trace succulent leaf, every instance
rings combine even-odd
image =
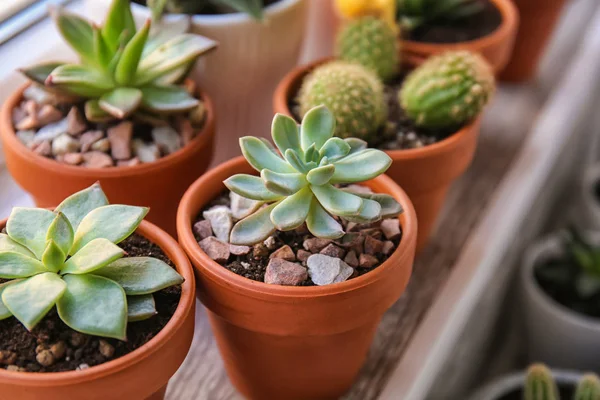
[[[282,196],[267,189],[262,179],[258,177],[244,174],[237,174],[227,179],[224,183],[229,190],[243,197],[260,201],[275,201],[281,198]]]
[[[127,313],[127,302],[124,290],[115,282],[103,277],[88,274],[86,275],[67,275],[63,277],[66,284],[66,290],[57,303],[57,308],[60,318],[71,328],[82,333],[124,340],[126,339]]]
[[[47,245],[41,260],[45,268],[55,273],[59,271],[63,266],[66,258],[66,254],[62,250],[56,243],[54,240],[48,240]]]
[[[367,199],[363,199],[363,204],[358,214],[353,216],[345,216],[345,219],[348,221],[362,224],[375,222],[380,220],[382,216],[381,214],[382,208],[380,204],[376,201]]]
[[[61,274],[87,274],[102,268],[124,256],[124,251],[109,240],[104,238],[97,238],[90,241],[86,244],[65,262],[63,269],[61,270]]]
[[[8,318],[12,316],[12,312],[8,309],[2,300],[2,294],[6,288],[13,284],[22,281],[20,280],[13,280],[0,284],[0,320],[2,320]]]
[[[38,260],[27,256],[23,254],[7,251],[9,252],[0,252],[0,278],[5,279],[25,278],[48,271],[43,264]]]
[[[91,122],[100,123],[111,122],[109,121],[114,120],[115,117],[105,111],[100,107],[99,100],[94,99],[86,101],[84,108],[85,115],[87,120]]]
[[[391,196],[386,194],[365,193],[355,192],[347,189],[343,189],[360,197],[378,202],[381,207],[381,217],[384,218],[396,217],[403,212],[402,206]]]
[[[2,293],[2,301],[10,311],[28,330],[32,330],[56,303],[66,290],[66,284],[59,276],[53,273],[47,272],[21,281],[8,286]]]
[[[103,192],[99,183],[96,183],[91,186],[66,198],[55,210],[56,213],[62,213],[68,219],[73,230],[77,230],[81,221],[82,221],[85,216],[95,209],[109,204],[108,200]]]
[[[366,149],[338,161],[334,163],[335,167],[335,172],[331,180],[332,183],[352,183],[361,182],[372,179],[384,173],[388,169],[392,162],[391,158],[384,152],[373,149]]]
[[[6,229],[8,234],[12,240],[24,246],[32,252],[38,260],[46,249],[46,235],[49,228],[55,218],[55,214],[48,210],[32,208],[14,207],[7,222]]]
[[[65,40],[76,52],[86,64],[96,65],[96,57],[94,51],[94,37],[92,25],[86,20],[74,14],[65,11],[59,8],[54,13],[54,17],[59,31]]]
[[[46,63],[40,64],[27,68],[18,69],[23,74],[29,79],[42,85],[44,85],[49,75],[57,68],[64,63],[58,63],[52,62],[50,63]]]
[[[77,65],[67,64],[59,67],[52,72],[46,81],[46,85],[73,95],[85,97],[99,97],[108,92],[114,87],[114,84],[99,71],[91,67],[83,65]]]
[[[171,286],[183,283],[183,278],[171,267],[159,259],[148,257],[129,257],[117,260],[102,268],[96,271],[95,275],[102,276],[112,280],[120,285],[128,296],[150,294]]]
[[[106,71],[108,70],[114,55],[113,53],[106,43],[102,35],[100,28],[94,26],[93,31],[94,51],[96,59],[96,63],[104,70]]]
[[[283,154],[289,149],[298,150],[300,149],[300,137],[298,125],[294,119],[288,116],[280,114],[276,114],[272,123],[272,136],[275,143],[280,152]]]
[[[264,182],[266,188],[272,192],[284,196],[288,196],[297,192],[308,185],[305,175],[300,173],[286,173],[284,174],[271,171],[267,169],[263,169],[261,172],[261,177]]]
[[[314,143],[305,151],[304,159],[305,163],[309,163],[313,162],[316,163],[320,160],[320,156],[319,151]]]
[[[315,185],[317,186],[324,185],[329,182],[335,173],[336,168],[333,164],[329,164],[310,170],[306,176],[306,178],[311,185]]]
[[[347,155],[352,155],[359,152],[360,151],[366,149],[368,146],[367,142],[361,139],[355,138],[345,138],[344,140],[350,147],[350,151]]]
[[[10,252],[19,253],[29,257],[35,258],[35,255],[24,246],[11,239],[9,236],[3,233],[0,233],[0,252]]]
[[[150,29],[150,20],[148,20],[141,29],[133,37],[124,48],[123,52],[117,64],[115,72],[115,80],[120,85],[128,85],[132,83],[135,77],[144,49],[145,44],[148,38]]]
[[[317,186],[311,185],[311,189],[322,206],[331,214],[341,216],[350,216],[357,215],[360,211],[363,205],[363,200],[359,197],[328,184],[328,185]]]
[[[321,157],[327,157],[330,162],[332,162],[347,156],[351,152],[351,147],[345,140],[335,137],[328,139],[320,150]]]
[[[321,105],[313,108],[306,113],[301,124],[301,141],[302,149],[306,150],[313,145],[318,149],[322,147],[328,139],[332,137],[334,133],[336,125],[335,117],[333,115],[326,107]]]
[[[114,0],[111,5],[102,30],[102,34],[107,43],[111,44],[111,49],[113,53],[117,51],[118,45],[122,42],[127,43],[131,37],[133,37],[136,31],[135,21],[128,0]]]
[[[144,320],[148,319],[157,314],[154,298],[152,294],[147,295],[133,296],[127,296],[127,302],[128,322],[135,322]]]
[[[256,212],[238,222],[233,228],[230,235],[230,243],[236,245],[244,245],[257,243],[263,241],[277,229],[272,222],[270,216],[271,212],[278,203],[274,203],[270,205],[260,209]]]
[[[123,119],[129,116],[138,108],[142,101],[143,95],[141,90],[136,88],[129,88],[121,87],[105,94],[99,99],[99,106],[107,113],[118,119]]]
[[[295,173],[297,171],[280,157],[272,152],[266,144],[258,138],[252,137],[242,137],[239,142],[243,155],[252,167],[259,172],[265,169],[280,173]]]
[[[53,241],[63,254],[66,256],[72,246],[74,237],[74,231],[68,219],[62,212],[58,211],[53,221],[49,227],[46,236],[46,241]]]
[[[171,86],[164,85],[162,86],[152,86],[140,88],[143,95],[142,103],[143,108],[160,114],[167,114],[188,111],[198,106],[199,102],[196,98],[192,97],[185,89],[177,86]]]
[[[331,239],[337,239],[341,237],[345,234],[341,225],[330,215],[329,215],[316,199],[313,199],[310,210],[306,220],[308,230],[316,237]]]
[[[285,159],[290,166],[296,171],[303,173],[308,173],[312,167],[307,163],[305,162],[297,151],[293,149],[287,149],[284,155]]]
[[[310,209],[310,206],[313,195],[309,187],[305,187],[282,201],[272,210],[270,217],[272,222],[279,231],[287,231],[295,229],[302,225],[306,219]]]

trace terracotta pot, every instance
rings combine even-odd
[[[532,79],[537,69],[538,63],[544,51],[558,20],[566,0],[546,0],[542,1],[526,0],[513,0],[520,14],[520,22],[517,37],[511,59],[507,66],[503,71],[500,76],[502,80],[514,82],[521,82]]]
[[[519,17],[517,10],[511,0],[491,0],[501,13],[502,19],[501,25],[492,33],[484,37],[470,41],[455,43],[430,43],[407,40],[401,40],[400,49],[402,55],[410,55],[425,59],[433,55],[447,51],[460,50],[468,50],[474,52],[481,53],[489,62],[496,73],[502,71],[509,61],[513,48],[517,32]]]
[[[28,373],[8,371],[0,368],[0,400],[62,400],[67,399],[90,400],[122,399],[141,400],[162,400],[169,380],[183,362],[191,345],[194,329],[195,307],[195,283],[191,265],[185,254],[174,239],[165,232],[149,222],[144,221],[136,232],[158,245],[173,262],[177,270],[185,279],[182,288],[181,298],[173,316],[164,328],[149,342],[125,356],[85,370],[53,373]],[[0,222],[0,229],[6,225],[5,220]]]
[[[387,150],[386,153],[392,158],[393,162],[386,174],[402,187],[409,196],[416,210],[419,226],[417,245],[417,252],[423,249],[435,225],[437,217],[445,199],[447,192],[454,180],[463,174],[472,162],[476,148],[479,132],[480,120],[478,119],[449,137],[437,143],[422,148],[405,150]],[[273,104],[274,112],[292,116],[288,105],[289,101],[298,91],[304,78],[310,71],[328,60],[325,59],[293,70],[281,81],[275,93]],[[405,65],[414,66],[421,62],[417,57],[408,56],[404,58]]]
[[[175,223],[176,209],[181,197],[189,185],[209,167],[213,152],[213,141],[215,126],[215,116],[210,98],[202,95],[207,111],[207,118],[203,129],[194,140],[182,149],[155,162],[129,167],[117,167],[101,169],[66,165],[41,156],[28,149],[16,137],[11,118],[13,109],[21,102],[24,86],[10,97],[3,106],[0,116],[0,132],[7,166],[14,179],[25,191],[29,192],[39,207],[52,207],[57,205],[66,197],[89,186],[98,180],[112,203],[148,206],[151,210],[147,219],[164,229],[172,235],[176,234]]]
[[[207,308],[210,322],[231,381],[242,394],[250,399],[337,399],[349,389],[366,357],[374,334],[383,314],[403,293],[411,273],[416,243],[416,217],[413,207],[405,193],[388,176],[381,176],[367,183],[374,191],[393,195],[402,205],[405,211],[400,217],[403,237],[399,247],[386,262],[371,272],[346,282],[320,287],[290,287],[267,284],[250,280],[233,273],[210,259],[198,246],[190,226],[200,211],[224,190],[223,180],[236,173],[256,173],[241,156],[213,169],[195,182],[185,194],[178,210],[177,223],[180,242],[194,265],[199,288],[198,296]]]

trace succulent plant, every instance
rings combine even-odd
[[[200,14],[205,10],[208,5],[213,5],[221,8],[226,12],[230,10],[232,11],[246,13],[256,20],[263,20],[263,0],[147,0],[147,5],[151,8],[154,18],[160,18],[164,12],[186,14],[191,15]]]
[[[405,80],[399,93],[399,101],[407,115],[419,126],[432,129],[447,128],[457,126],[473,119],[480,113],[491,98],[495,89],[495,81],[493,73],[488,63],[479,55],[464,51],[455,51],[441,54],[430,58],[410,73]]]
[[[457,22],[463,19],[480,13],[484,8],[484,3],[480,0],[398,0],[398,6],[399,22],[403,30],[410,31],[426,23],[437,23],[444,24]]]
[[[301,114],[304,115],[313,108],[320,105],[325,105],[332,111],[336,119],[336,128],[335,135],[342,138],[351,137],[356,137],[369,141],[384,123],[387,115],[387,107],[384,94],[383,84],[373,72],[360,65],[339,61],[334,61],[318,67],[305,78],[301,87],[298,98]]]
[[[383,20],[387,23],[390,28],[397,30],[396,18],[397,0],[336,0],[335,3],[337,10],[342,17],[351,20],[367,16],[374,16]]]
[[[308,229],[316,237],[334,239],[344,236],[344,230],[338,219],[359,223],[374,222],[386,217],[395,216],[402,212],[401,206],[393,197],[383,194],[354,193],[334,185],[363,182],[384,173],[391,164],[391,159],[382,151],[367,148],[364,141],[354,138],[341,139],[333,136],[336,122],[332,113],[323,105],[309,111],[304,118],[300,127],[292,118],[279,114],[275,116],[272,126],[272,137],[283,158],[268,141],[252,137],[240,138],[240,145],[244,156],[251,166],[260,173],[260,177],[243,174],[234,175],[225,181],[225,185],[233,192],[243,197],[263,202],[263,207],[239,222],[233,227],[230,237],[230,243],[249,245],[263,241],[276,230],[287,231],[295,229],[306,223]]]
[[[55,305],[62,321],[71,328],[81,333],[126,340],[127,321],[137,321],[152,317],[156,312],[152,293],[183,282],[183,278],[173,269],[162,261],[151,257],[123,257],[126,253],[116,245],[132,234],[148,212],[147,208],[122,205],[110,205],[98,183],[75,194],[64,200],[53,212],[46,209],[14,207],[7,222],[6,229],[7,234],[0,234],[0,278],[8,281],[0,285],[0,320],[13,316],[29,330],[33,329]]]
[[[396,33],[384,20],[371,16],[367,16],[359,19],[349,21],[340,31],[337,36],[336,51],[338,58],[348,62],[356,62],[376,72],[379,77],[384,80],[388,80],[392,78],[397,74],[399,65],[399,57],[398,42]]]
[[[546,366],[539,364],[535,364],[528,369],[527,374],[524,391],[523,400],[560,400],[558,388],[550,370]],[[596,400],[600,399],[600,379],[594,374],[587,374],[582,377],[578,384],[572,400]]]
[[[164,41],[161,35],[150,37],[150,20],[137,32],[128,0],[113,0],[110,10],[103,26],[99,27],[78,16],[59,9],[55,10],[55,18],[58,29],[66,41],[80,57],[81,64],[44,64],[21,70],[28,78],[46,86],[49,90],[86,99],[85,112],[87,119],[92,122],[101,122],[112,119],[123,119],[138,111],[157,115],[181,113],[195,109],[199,103],[183,86],[177,85],[187,74],[192,65],[199,56],[216,46],[215,42],[195,34],[183,34]]]

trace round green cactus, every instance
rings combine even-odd
[[[465,51],[445,53],[431,58],[416,69],[407,77],[399,93],[400,102],[407,115],[419,126],[426,128],[439,129],[460,125],[476,117],[480,113],[491,97],[495,89],[495,82],[493,73],[489,65],[481,56]]]
[[[345,61],[358,63],[376,72],[379,77],[384,80],[388,80],[394,77],[398,73],[399,59],[399,48],[397,35],[393,28],[387,23],[381,19],[371,16],[365,17],[351,21],[340,31],[337,37],[336,50],[337,56],[341,59]]]
[[[368,141],[385,122],[387,111],[383,85],[374,73],[359,65],[338,61],[320,66],[305,78],[299,94],[300,111],[303,116],[311,109],[320,105],[325,105],[334,113],[337,124],[335,135],[342,138],[351,137],[358,137]]]

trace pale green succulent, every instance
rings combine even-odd
[[[136,112],[161,115],[187,112],[197,107],[199,103],[184,87],[177,84],[185,77],[198,57],[215,47],[216,43],[199,35],[183,34],[165,40],[162,35],[150,36],[150,20],[137,32],[128,0],[114,0],[103,26],[99,27],[78,16],[59,9],[55,12],[56,24],[64,39],[80,57],[81,64],[68,64],[54,63],[38,65],[21,71],[30,79],[47,87],[53,91],[87,99],[85,109],[86,118],[92,122],[102,122],[112,119],[123,119]]]
[[[523,392],[523,400],[560,400],[559,390],[550,370],[546,366],[539,364],[534,364],[528,370],[525,385]],[[595,400],[600,399],[600,381],[595,374],[589,374],[583,376],[578,384],[572,400]]]
[[[194,15],[203,13],[209,5],[220,7],[226,11],[232,11],[246,13],[256,20],[263,20],[263,0],[147,0],[147,5],[151,8],[154,18],[160,18],[165,11],[171,13],[181,13],[190,15]]]
[[[335,186],[367,181],[384,173],[392,163],[390,157],[382,151],[366,148],[366,142],[355,138],[344,139],[333,137],[336,123],[334,115],[323,105],[312,109],[305,116],[300,127],[292,118],[279,114],[275,116],[272,126],[272,137],[283,158],[267,140],[251,137],[240,138],[242,153],[250,165],[260,173],[260,177],[243,174],[234,175],[224,182],[231,191],[241,196],[264,203],[264,207],[234,225],[230,238],[230,243],[248,245],[263,241],[276,230],[287,231],[295,229],[306,223],[308,229],[316,237],[334,239],[343,237],[344,231],[339,219],[357,223],[371,223],[387,217],[396,216],[403,211],[400,205],[391,195],[356,193]]]
[[[7,234],[0,234],[0,278],[10,280],[0,285],[0,320],[13,316],[29,330],[33,329],[55,305],[62,321],[71,328],[81,333],[126,340],[127,321],[137,321],[149,318],[156,314],[153,293],[173,285],[181,284],[184,280],[175,270],[160,260],[149,257],[122,257],[126,254],[116,244],[124,240],[133,233],[148,212],[147,208],[122,205],[110,205],[98,183],[75,194],[63,201],[53,212],[46,209],[14,207],[6,226]]]

